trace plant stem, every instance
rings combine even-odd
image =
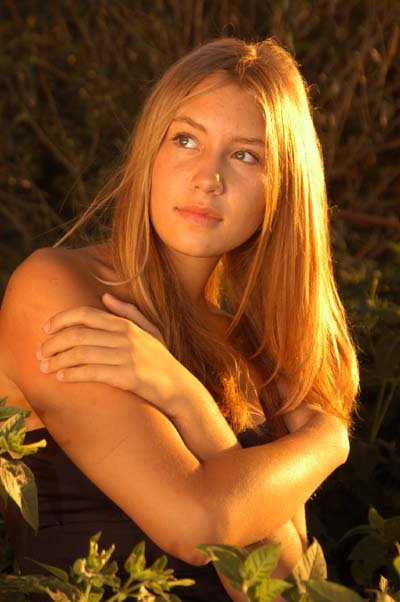
[[[143,583],[139,583],[133,586],[129,589],[128,588],[128,581],[118,592],[103,602],[116,602],[118,599],[120,593],[122,592],[126,594],[133,595],[134,595],[137,600],[137,595],[133,593],[134,591],[139,589]]]
[[[374,418],[370,434],[369,441],[371,442],[375,440],[378,433],[382,425],[384,419],[388,410],[394,394],[396,389],[399,384],[399,380],[394,380],[390,383],[390,387],[388,393],[386,397],[384,397],[384,392],[386,387],[387,381],[385,380],[382,384],[378,400],[375,411]]]
[[[84,593],[84,600],[87,601],[89,600],[89,596],[91,589],[91,583],[88,583],[86,587],[86,589]]]
[[[383,405],[378,421],[377,426],[377,430],[376,432],[378,433],[381,427],[383,421],[388,410],[393,397],[395,391],[398,385],[398,382],[394,381],[390,383],[390,388],[387,396],[383,403]]]
[[[385,378],[381,383],[377,402],[376,402],[373,421],[371,427],[369,438],[369,442],[375,441],[379,429],[378,425],[383,401],[386,384]]]

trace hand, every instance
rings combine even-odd
[[[56,373],[56,377],[63,382],[100,382],[135,393],[158,407],[170,418],[174,415],[173,402],[180,393],[176,390],[183,378],[191,373],[167,350],[165,342],[159,330],[143,316],[135,306],[121,301],[109,294],[105,294],[102,298],[104,304],[110,311],[105,311],[92,307],[79,307],[66,310],[55,315],[43,326],[43,330],[50,335],[37,351],[37,358],[41,360],[40,369],[46,373]]]
[[[309,407],[305,399],[295,410],[285,413],[283,417],[286,426],[291,433],[296,431],[302,427],[317,413]],[[292,393],[291,387],[290,386],[284,377],[280,376],[276,379],[276,383],[280,397],[285,403]]]

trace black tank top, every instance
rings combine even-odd
[[[116,560],[121,570],[126,558],[135,544],[143,539],[146,543],[146,560],[148,565],[165,553],[116,505],[80,471],[58,445],[45,427],[27,432],[26,444],[45,437],[47,446],[38,450],[36,454],[25,457],[24,461],[34,473],[38,491],[39,517],[39,529],[37,535],[23,519],[17,506],[10,500],[3,513],[9,540],[22,574],[47,573],[31,560],[33,559],[67,570],[77,557],[86,557],[89,537],[101,530],[100,548],[104,549],[115,543],[116,548],[112,558]],[[211,562],[203,566],[190,565],[172,556],[168,556],[168,567],[174,569],[174,575],[178,578],[193,578],[196,582],[194,586],[173,588],[172,592],[179,596],[183,602],[231,602],[218,577]],[[266,421],[256,429],[247,429],[237,436],[243,448],[266,443],[272,439]],[[47,597],[36,595],[31,600],[47,600]]]

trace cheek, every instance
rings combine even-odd
[[[152,192],[154,192],[154,201],[165,206],[178,199],[175,196],[185,190],[188,184],[187,166],[179,162],[168,156],[168,154],[161,151],[157,156],[153,165],[152,188]]]
[[[252,210],[246,213],[243,217],[242,223],[244,224],[242,231],[245,235],[246,239],[247,238],[251,237],[262,224],[263,222],[265,212],[263,207],[256,210]]]
[[[169,170],[165,160],[160,152],[156,157],[153,166],[151,185],[150,206],[150,215],[152,220],[157,217],[166,205],[166,200],[171,187],[171,183],[168,179]]]
[[[260,225],[264,219],[265,211],[265,191],[264,186],[257,185],[253,188],[248,189],[246,196],[246,201],[243,208],[243,223],[247,224],[247,229],[254,232]]]

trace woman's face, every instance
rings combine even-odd
[[[189,100],[181,105],[172,121],[155,159],[152,179],[150,215],[153,226],[166,247],[177,252],[194,257],[217,257],[241,245],[257,230],[263,220],[265,203],[265,124],[261,109],[249,92],[219,75],[214,75],[203,81],[195,91],[218,81],[218,87]]]

